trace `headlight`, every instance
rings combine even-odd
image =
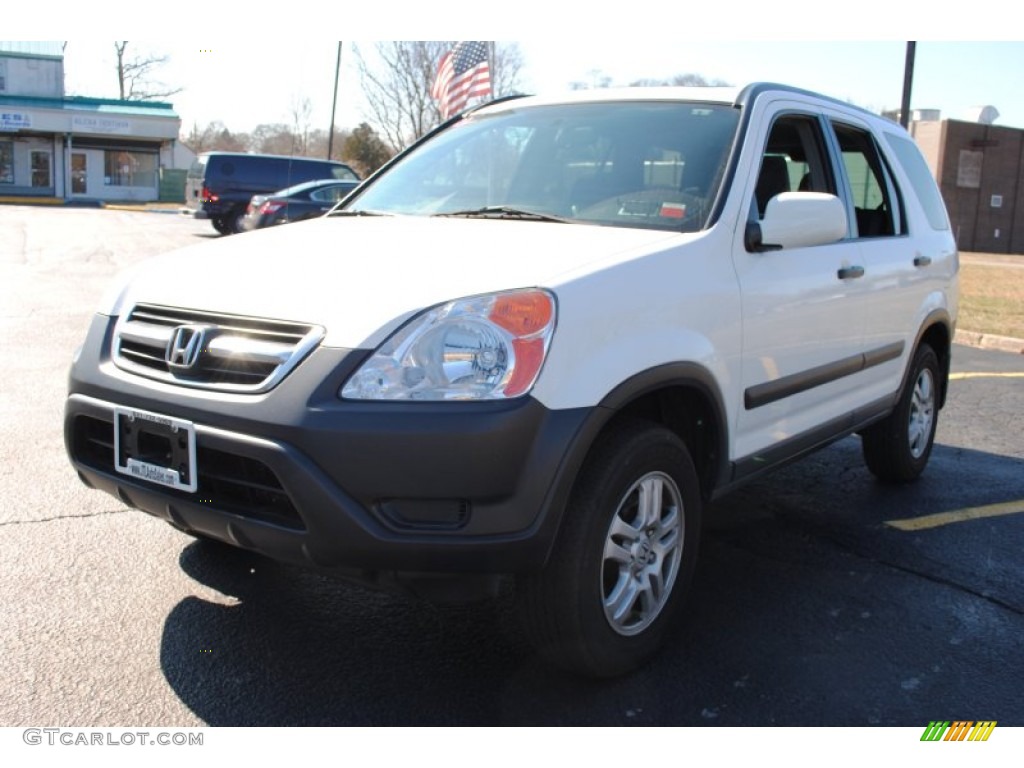
[[[548,292],[536,288],[462,299],[425,311],[391,336],[347,382],[340,393],[343,398],[369,400],[460,400],[503,399],[523,395],[531,389],[543,365],[555,325],[555,301]]]

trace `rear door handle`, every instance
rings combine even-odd
[[[838,270],[837,275],[839,279],[851,279],[863,277],[865,271],[863,267],[859,266],[842,267]]]
[[[932,263],[932,259],[927,256],[918,256],[914,258],[913,263],[915,267],[926,267]]]

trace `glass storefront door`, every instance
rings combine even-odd
[[[71,155],[71,188],[72,194],[87,194],[87,154],[74,152]]]
[[[32,150],[30,154],[31,184],[32,188],[47,188],[52,186],[51,153],[47,151]]]

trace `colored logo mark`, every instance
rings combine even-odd
[[[930,721],[920,740],[925,741],[987,741],[998,721]]]

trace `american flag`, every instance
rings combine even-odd
[[[445,53],[441,60],[436,78],[431,89],[431,96],[439,103],[442,117],[446,119],[464,109],[470,98],[477,97],[486,97],[492,93],[488,55],[488,44],[484,41],[461,41],[450,51]]]

